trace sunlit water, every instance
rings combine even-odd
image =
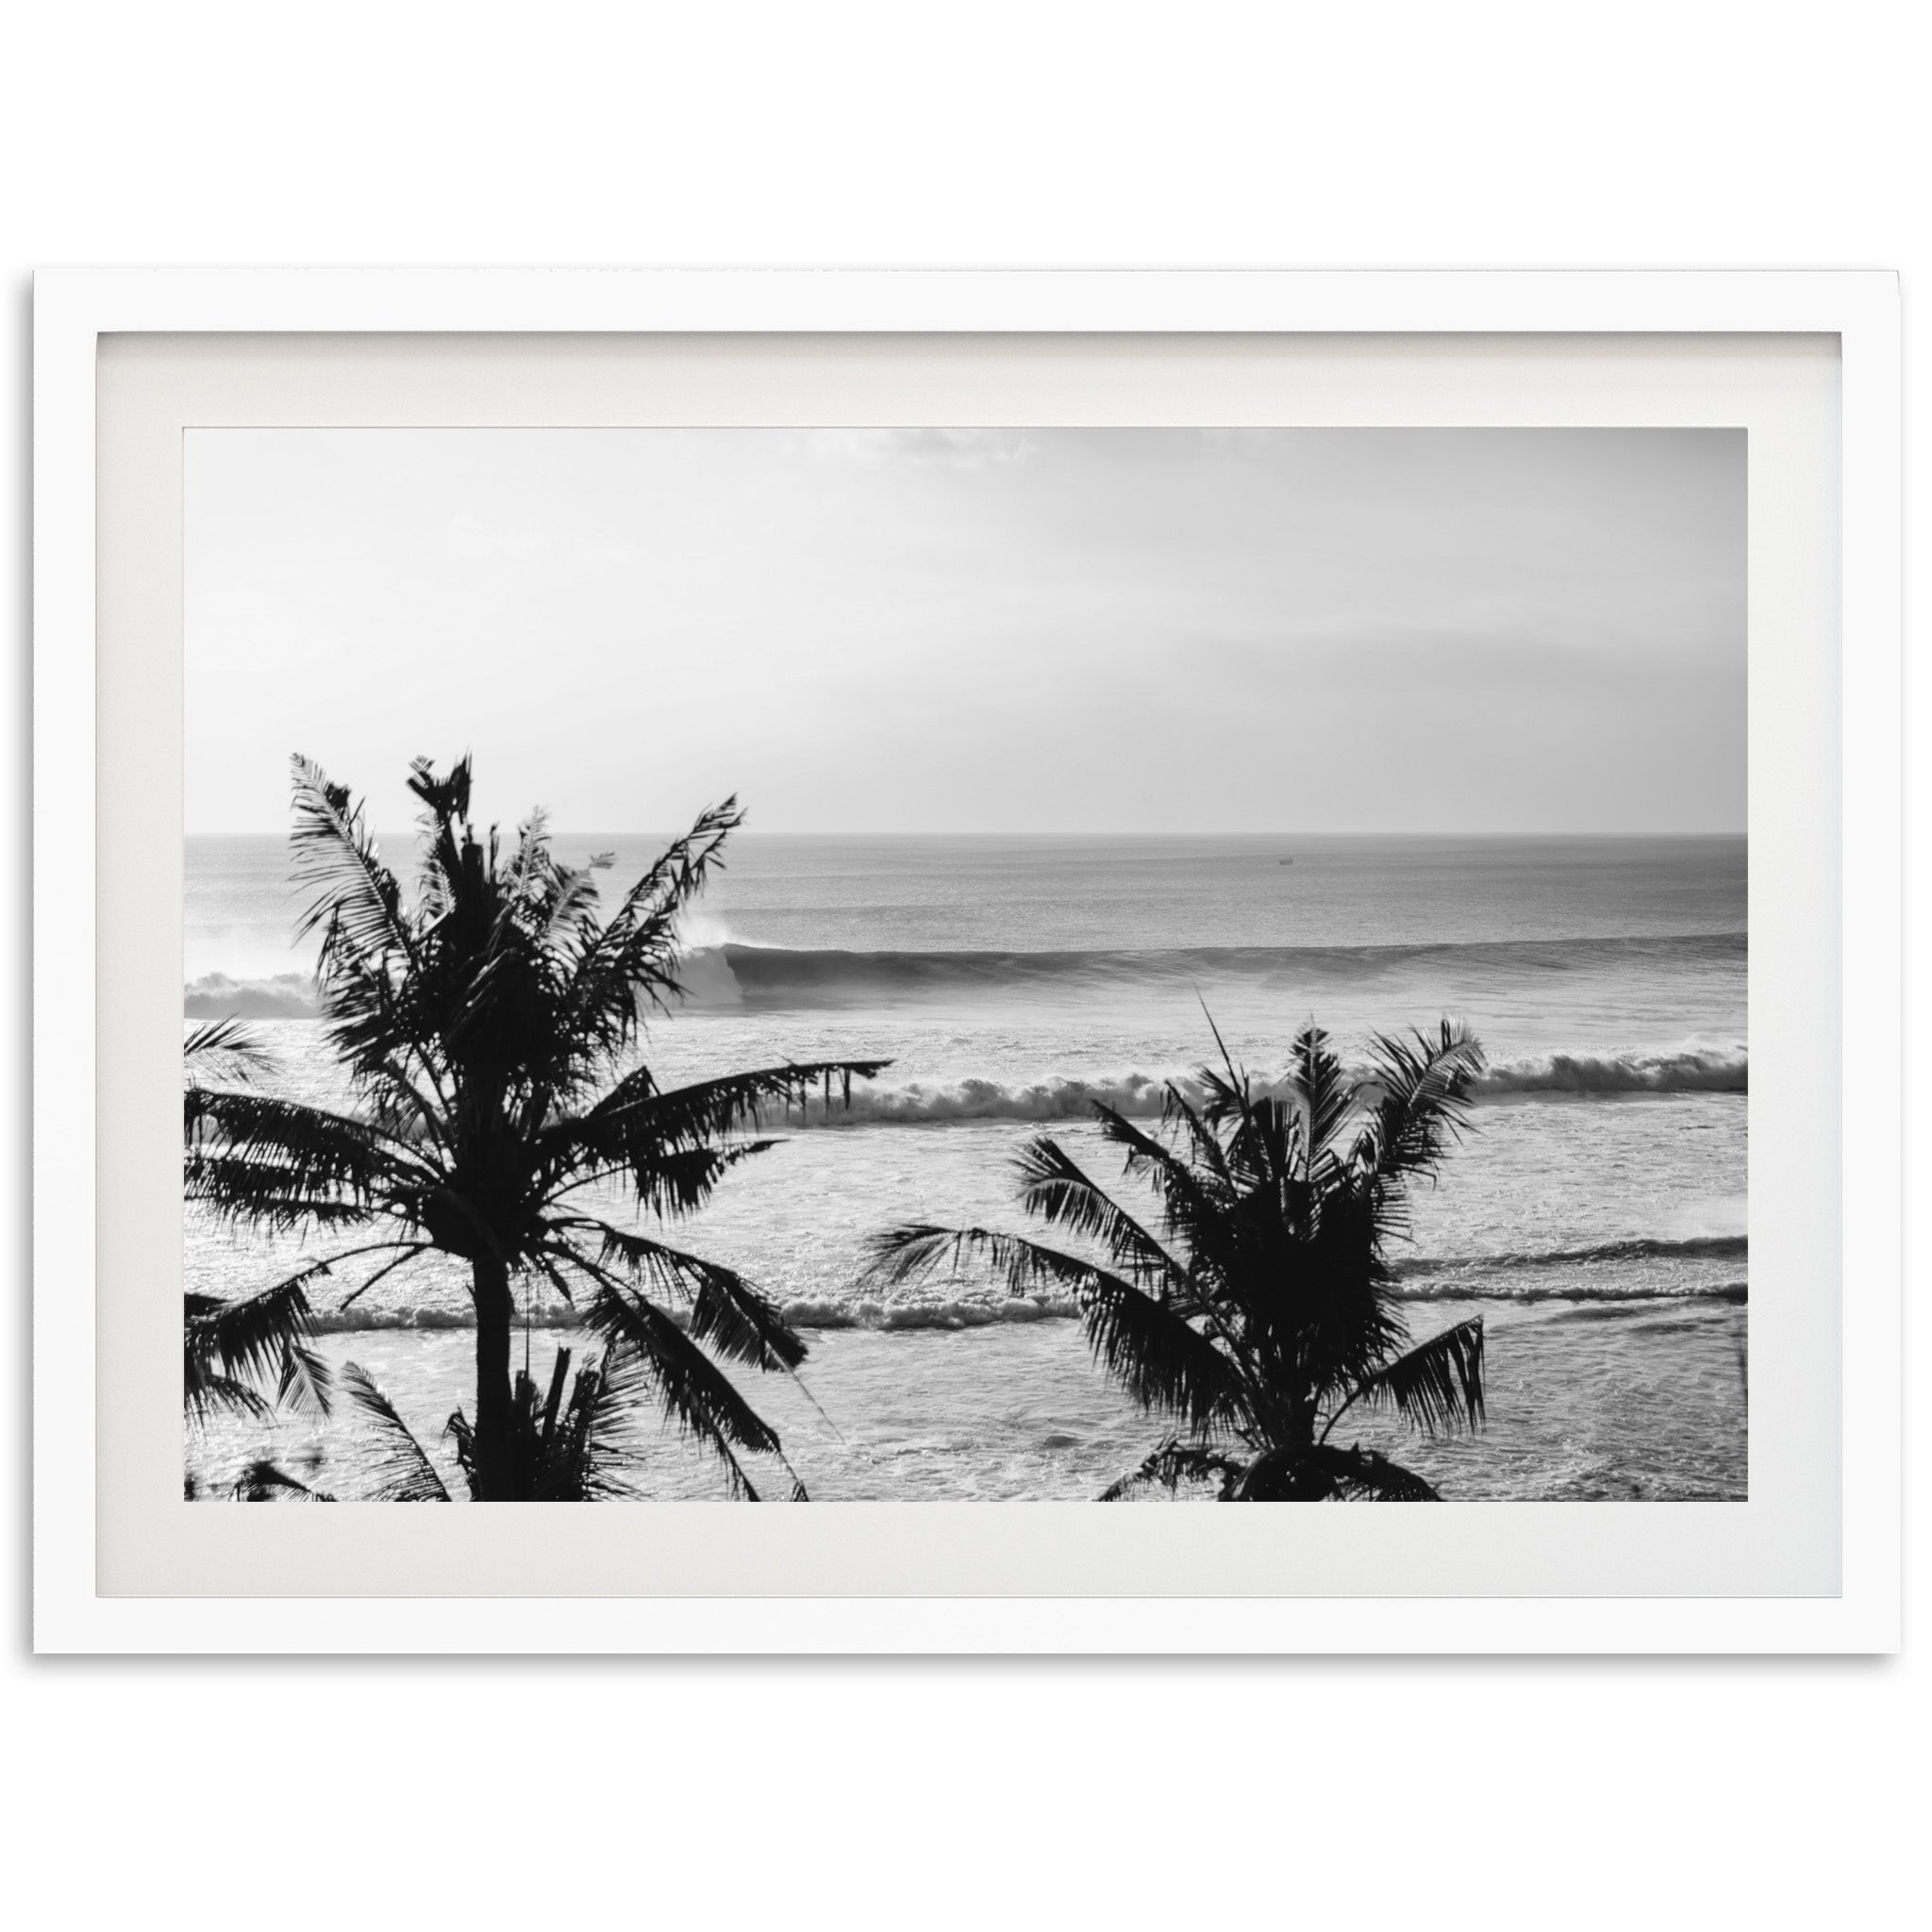
[[[739,1267],[781,1301],[813,1343],[802,1380],[750,1378],[814,1497],[1074,1496],[1097,1493],[1160,1437],[1090,1365],[1077,1324],[962,1276],[890,1293],[861,1278],[867,1236],[899,1220],[1021,1225],[1011,1205],[1009,1159],[1024,1138],[1049,1130],[1103,1179],[1117,1172],[1087,1114],[1094,1096],[1145,1117],[1209,1048],[1205,1004],[1234,1054],[1267,1078],[1301,1022],[1317,1017],[1353,1052],[1367,1030],[1464,1017],[1483,1038],[1492,1065],[1474,1133],[1419,1201],[1402,1284],[1418,1337],[1476,1310],[1488,1319],[1491,1425],[1474,1440],[1429,1444],[1362,1433],[1461,1497],[1738,1496],[1745,1492],[1746,1110],[1744,853],[1741,841],[834,841],[744,839],[691,928],[690,1002],[653,1031],[648,1052],[666,1081],[791,1058],[890,1056],[889,1073],[739,1172],[677,1241]],[[320,1026],[307,1012],[306,958],[291,951],[285,850],[277,841],[190,841],[187,967],[189,1013],[247,1012],[277,1056],[272,1086],[334,1105],[345,1098]],[[391,1277],[342,1316],[326,1350],[371,1370],[429,1444],[469,1390],[461,1273],[429,1263]],[[190,1444],[190,1469],[217,1488],[252,1454],[294,1457],[333,1493],[366,1492],[368,1442],[345,1418],[323,1427],[226,1424]],[[325,1250],[224,1235],[191,1224],[190,1286],[224,1295],[252,1291]],[[655,1496],[722,1493],[716,1470],[669,1440],[644,1456],[638,1482]],[[627,889],[656,843],[591,836],[583,849],[615,848],[606,899]],[[355,1287],[369,1264],[350,1263],[316,1298],[326,1312]],[[535,1327],[533,1365],[558,1343],[584,1345],[566,1326]],[[531,1295],[533,1324],[570,1324],[555,1294]]]

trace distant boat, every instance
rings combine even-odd
[[[591,869],[609,869],[614,865],[617,854],[614,849],[591,854],[588,862]]]
[[[1277,859],[1277,864],[1283,866],[1291,866],[1295,862],[1294,858],[1281,858]]]

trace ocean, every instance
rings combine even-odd
[[[1235,1058],[1267,1079],[1309,1018],[1353,1051],[1368,1033],[1464,1019],[1489,1056],[1474,1131],[1416,1202],[1414,1241],[1398,1265],[1416,1338],[1479,1309],[1488,1319],[1491,1424],[1471,1440],[1419,1444],[1366,1426],[1361,1437],[1438,1480],[1451,1498],[1740,1497],[1746,1493],[1746,853],[1741,838],[788,838],[743,832],[686,930],[688,1000],[652,1026],[645,1051],[665,1083],[788,1059],[890,1058],[891,1067],[841,1106],[792,1116],[781,1145],[739,1169],[679,1241],[739,1267],[781,1302],[813,1344],[799,1387],[754,1375],[752,1392],[817,1499],[1092,1496],[1161,1435],[1091,1366],[1077,1323],[963,1277],[888,1294],[858,1279],[867,1233],[900,1220],[1019,1226],[1008,1164],[1025,1137],[1049,1130],[1110,1178],[1090,1103],[1158,1117],[1163,1087],[1213,1055],[1209,1015]],[[272,1086],[339,1105],[344,1093],[313,1012],[281,839],[208,838],[188,841],[184,976],[187,1017],[247,1015],[275,1057]],[[328,1326],[326,1353],[368,1367],[438,1455],[441,1421],[469,1398],[460,1274],[434,1264],[396,1274]],[[346,1497],[366,1473],[368,1447],[343,1419],[223,1424],[189,1440],[190,1471],[215,1491],[251,1456],[269,1453]],[[309,1248],[219,1232],[190,1213],[189,1287],[224,1295],[252,1291]],[[559,835],[560,858],[613,855],[600,880],[613,904],[663,845],[661,837]],[[640,1478],[653,1496],[722,1495],[715,1470],[667,1436]],[[584,1340],[554,1295],[530,1303],[532,1366]],[[407,877],[410,840],[382,841]],[[317,1298],[328,1310],[359,1276]]]

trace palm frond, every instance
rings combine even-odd
[[[230,1494],[235,1500],[254,1502],[274,1501],[283,1496],[322,1503],[333,1502],[337,1499],[330,1493],[317,1490],[294,1477],[268,1459],[258,1459],[247,1464],[231,1488]]]
[[[1442,1500],[1439,1491],[1423,1477],[1378,1454],[1357,1449],[1340,1451],[1330,1445],[1314,1452],[1325,1465],[1339,1501],[1360,1500],[1387,1502],[1431,1502]]]
[[[205,1208],[216,1222],[268,1234],[321,1230],[366,1228],[379,1217],[380,1209],[374,1202],[329,1193],[309,1193],[291,1182],[287,1170],[268,1163],[244,1161],[204,1151],[191,1156],[184,1168],[184,1200]]]
[[[642,1401],[652,1386],[647,1363],[634,1351],[618,1347],[607,1349],[602,1357],[579,1374],[561,1423],[568,1458],[568,1488],[572,1498],[589,1501],[629,1497],[638,1493],[630,1473],[640,1456],[637,1422]]]
[[[1309,1024],[1298,1032],[1291,1049],[1288,1083],[1301,1112],[1303,1122],[1305,1174],[1310,1180],[1326,1172],[1339,1158],[1337,1142],[1354,1109],[1357,1094],[1324,1029]]]
[[[617,1051],[635,1036],[640,1000],[661,1008],[683,991],[675,974],[679,919],[714,871],[722,869],[724,840],[744,821],[735,796],[702,812],[688,833],[673,842],[646,871],[601,929],[588,931],[567,985],[564,1002],[572,1030],[592,1034],[608,1051]]]
[[[741,1450],[783,1457],[779,1438],[751,1407],[728,1378],[672,1319],[580,1252],[558,1249],[559,1256],[590,1275],[596,1284],[586,1309],[586,1324],[610,1346],[632,1349],[654,1384],[666,1418],[683,1434],[698,1441],[724,1464],[732,1494],[755,1502],[759,1498],[736,1453]]]
[[[1468,1128],[1473,1083],[1485,1066],[1482,1046],[1466,1028],[1445,1018],[1434,1036],[1416,1030],[1408,1039],[1380,1034],[1371,1042],[1372,1086],[1377,1092],[1369,1120],[1357,1141],[1354,1164],[1391,1208],[1403,1181],[1435,1172],[1451,1143]]]
[[[240,1408],[251,1414],[265,1414],[269,1407],[250,1386],[274,1375],[277,1399],[299,1410],[327,1415],[330,1406],[328,1370],[308,1346],[314,1336],[314,1315],[307,1295],[308,1285],[329,1272],[330,1261],[314,1262],[283,1281],[252,1296],[232,1301],[198,1294],[184,1296],[184,1404],[192,1415],[201,1419],[218,1407]]]
[[[674,929],[675,919],[703,890],[712,872],[724,869],[723,850],[727,837],[743,824],[745,815],[734,793],[720,805],[704,808],[688,832],[677,839],[655,860],[620,904],[611,924],[631,937]]]
[[[382,1280],[422,1254],[431,1251],[434,1244],[426,1241],[397,1241],[374,1245],[367,1252],[400,1250],[392,1258],[377,1268],[338,1304],[336,1312],[340,1314],[379,1284]]]
[[[411,759],[407,788],[425,808],[418,822],[432,837],[448,822],[468,820],[474,774],[474,758],[467,752],[455,762],[446,777],[438,778],[431,759],[421,756]]]
[[[631,1131],[649,1130],[654,1145],[665,1147],[702,1145],[718,1136],[762,1125],[775,1115],[782,1120],[792,1109],[804,1110],[816,1099],[829,1111],[835,1086],[843,1105],[849,1105],[852,1080],[874,1077],[891,1063],[886,1058],[786,1063],[727,1075],[670,1090],[659,1089],[645,1067],[617,1084],[585,1118],[585,1124],[625,1124]]]
[[[1235,1178],[1224,1158],[1215,1166],[1203,1155],[1191,1160],[1109,1107],[1096,1103],[1093,1112],[1103,1137],[1122,1150],[1125,1173],[1149,1183],[1161,1202],[1163,1241],[1185,1242],[1188,1251],[1184,1258],[1191,1272],[1214,1253],[1233,1228],[1241,1196]],[[1170,1106],[1178,1111],[1167,1117],[1186,1122],[1212,1141],[1214,1136],[1177,1091],[1170,1088]]]
[[[318,764],[297,754],[292,759],[293,818],[291,840],[296,883],[308,889],[311,898],[298,919],[297,937],[304,938],[319,929],[325,934],[321,972],[325,979],[340,963],[372,964],[392,958],[414,958],[414,946],[402,908],[399,883],[381,861],[361,812],[345,788],[332,784]]]
[[[184,1095],[185,1193],[228,1220],[271,1227],[298,1226],[308,1220],[341,1220],[368,1214],[393,1189],[437,1185],[441,1176],[416,1153],[364,1121],[293,1100],[254,1091],[222,1091],[191,1087]]]
[[[440,1473],[384,1391],[358,1363],[344,1363],[341,1376],[352,1399],[373,1424],[380,1451],[375,1469],[378,1485],[370,1500],[400,1502],[451,1501]]]
[[[1205,1301],[1212,1301],[1212,1285],[1237,1282],[1252,1272],[1252,1232],[1241,1182],[1202,1116],[1171,1086],[1162,1125],[1171,1130],[1179,1125],[1185,1138],[1182,1151],[1177,1151],[1110,1108],[1096,1105],[1094,1112],[1104,1137],[1123,1150],[1126,1174],[1147,1180],[1160,1201],[1160,1239]],[[1235,1337],[1224,1327],[1224,1338],[1240,1352]]]
[[[727,1357],[767,1370],[793,1370],[807,1357],[808,1346],[784,1319],[778,1307],[733,1269],[590,1217],[573,1217],[558,1225],[594,1234],[599,1241],[599,1260],[608,1268],[619,1268],[690,1305],[689,1334]]]
[[[1238,1066],[1203,999],[1203,1012],[1221,1057],[1221,1067],[1202,1066],[1196,1074],[1208,1095],[1198,1118],[1174,1085],[1169,1082],[1166,1116],[1170,1123],[1178,1115],[1190,1126],[1197,1151],[1215,1173],[1239,1187],[1279,1182],[1286,1176],[1288,1147],[1268,1144],[1269,1137],[1260,1128],[1251,1079],[1244,1067]],[[1218,1136],[1223,1127],[1230,1130],[1224,1145]]]
[[[563,1198],[582,1189],[614,1178],[624,1180],[642,1208],[661,1221],[681,1220],[706,1205],[725,1174],[740,1164],[782,1143],[776,1139],[765,1138],[722,1144],[649,1152],[632,1141],[632,1158],[568,1168],[560,1174],[552,1198]]]
[[[263,1423],[273,1420],[273,1406],[257,1388],[241,1379],[204,1368],[191,1373],[184,1380],[184,1414],[195,1424],[205,1424],[211,1416],[221,1413],[242,1416],[253,1422]]]
[[[299,1413],[327,1415],[330,1409],[331,1373],[317,1352],[293,1341],[286,1348],[276,1388],[276,1403]]]
[[[1323,1433],[1324,1441],[1343,1413],[1358,1402],[1368,1408],[1392,1408],[1413,1426],[1432,1435],[1457,1427],[1475,1429],[1484,1424],[1484,1319],[1478,1315],[1445,1330],[1383,1366],[1362,1380],[1330,1419]]]
[[[1186,1266],[1173,1256],[1120,1205],[1093,1181],[1056,1141],[1042,1136],[1026,1141],[1013,1160],[1021,1180],[1019,1197],[1022,1208],[1050,1224],[1100,1243],[1114,1265],[1138,1281],[1176,1288],[1186,1280]]]
[[[1176,1494],[1183,1482],[1219,1479],[1222,1500],[1228,1499],[1243,1472],[1243,1464],[1229,1453],[1205,1445],[1182,1443],[1177,1438],[1169,1438],[1136,1469],[1108,1487],[1097,1500],[1117,1503],[1156,1485]]]
[[[249,1080],[273,1069],[275,1057],[253,1030],[242,1020],[232,1016],[200,1023],[191,1028],[184,1041],[183,1057],[190,1079],[196,1081],[206,1076]]]
[[[701,1165],[681,1174],[672,1164],[679,1155],[702,1154],[705,1163],[715,1161],[717,1140],[821,1099],[829,1111],[834,1088],[849,1102],[851,1081],[874,1076],[889,1060],[851,1060],[788,1064],[747,1072],[660,1091],[644,1067],[619,1083],[589,1112],[554,1123],[539,1138],[543,1167],[554,1182],[571,1183],[607,1172],[623,1171],[648,1201],[661,1200],[675,1209],[674,1177],[705,1189],[724,1168]]]
[[[1227,1153],[1209,1120],[1191,1104],[1174,1082],[1167,1082],[1163,1101],[1162,1124],[1165,1129],[1180,1129],[1191,1151],[1195,1178],[1207,1191],[1221,1194],[1233,1191],[1238,1185]],[[1143,1164],[1159,1165],[1150,1149],[1160,1144],[1133,1128],[1136,1140],[1111,1135],[1129,1150],[1130,1166],[1136,1154]],[[1200,1070],[1213,1095],[1217,1078],[1210,1068]],[[1113,1115],[1123,1127],[1131,1127],[1123,1116]],[[1173,1157],[1186,1163],[1187,1155]]]
[[[1242,1502],[1440,1501],[1440,1493],[1424,1478],[1374,1452],[1324,1444],[1274,1447],[1256,1457],[1241,1475],[1227,1500]]]
[[[910,1223],[873,1236],[866,1278],[897,1284],[978,1260],[1015,1295],[1056,1290],[1078,1301],[1088,1340],[1096,1359],[1145,1407],[1180,1416],[1196,1430],[1218,1421],[1237,1426],[1246,1416],[1245,1395],[1236,1364],[1181,1315],[1131,1283],[1088,1260],[1020,1237],[979,1227],[958,1229]]]

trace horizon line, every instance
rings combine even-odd
[[[950,839],[1189,839],[1316,840],[1338,839],[1494,840],[1748,838],[1748,827],[1696,827],[1666,830],[1631,828],[1536,830],[1451,829],[1343,830],[1276,829],[1142,830],[948,828],[941,830],[893,831],[833,828],[764,828],[748,824],[733,832],[732,837],[892,840]],[[682,834],[665,827],[545,827],[550,841],[620,838],[675,839]],[[183,838],[288,837],[288,830],[249,828],[183,829]],[[414,836],[419,828],[371,826],[375,837]],[[498,830],[513,831],[518,821],[495,821]]]

